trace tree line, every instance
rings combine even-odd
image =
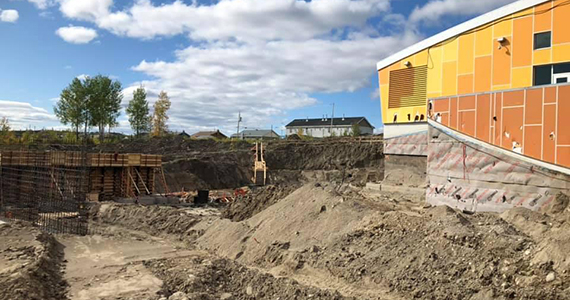
[[[121,83],[106,76],[98,75],[94,77],[87,77],[83,79],[76,78],[60,93],[60,98],[54,107],[54,113],[63,125],[70,125],[78,140],[81,129],[87,137],[87,132],[94,127],[98,129],[100,142],[104,141],[106,128],[110,129],[118,125],[117,119],[120,115],[123,96]],[[151,133],[152,136],[161,136],[168,132],[167,122],[168,118],[167,112],[172,104],[166,92],[162,91],[154,105],[153,113],[151,116],[145,87],[141,86],[133,92],[133,99],[129,101],[126,111],[130,125],[135,136]]]

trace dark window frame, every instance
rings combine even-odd
[[[543,31],[545,32],[540,32],[534,33],[533,38],[533,50],[538,50],[551,48],[552,46],[552,31]],[[548,34],[548,44],[547,46],[543,44],[541,45],[540,45],[537,43],[541,41],[539,38],[536,37],[543,35],[545,35]]]

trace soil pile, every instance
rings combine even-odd
[[[228,204],[222,212],[222,217],[230,219],[237,222],[247,219],[260,212],[284,198],[293,192],[302,185],[299,183],[294,182],[289,184],[271,185],[260,187],[253,189],[244,197]]]
[[[51,235],[34,228],[17,223],[0,224],[0,234],[1,238],[0,249],[0,292],[0,300],[56,300],[65,299],[66,282],[62,279],[62,274],[60,270],[63,257],[62,247]]]
[[[207,300],[230,299],[240,300],[251,299],[292,299],[315,299],[330,300],[353,299],[341,296],[338,292],[323,290],[313,287],[305,286],[293,280],[282,278],[277,278],[271,275],[247,268],[233,261],[228,260],[203,257],[193,257],[150,261],[145,264],[154,274],[164,282],[162,294],[170,300],[180,300],[184,299],[191,300]]]
[[[93,221],[96,223],[113,226],[118,226],[132,230],[138,230],[156,236],[167,236],[190,242],[202,234],[202,231],[194,228],[196,224],[204,219],[210,218],[219,214],[218,210],[214,208],[190,208],[182,209],[166,206],[145,206],[126,204],[105,203],[93,209]]]

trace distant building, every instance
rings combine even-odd
[[[183,130],[179,135],[180,136],[187,138],[191,136]]]
[[[286,135],[288,136],[296,134],[300,136],[323,137],[338,136],[353,135],[352,131],[354,127],[358,126],[361,135],[373,135],[374,128],[365,117],[341,117],[339,118],[299,119],[295,119],[286,126]]]
[[[252,130],[244,130],[238,134],[234,134],[231,136],[232,138],[247,139],[265,139],[263,140],[272,139],[279,139],[281,138],[275,131],[271,130],[266,130],[254,129]]]
[[[190,136],[195,139],[224,139],[228,138],[227,136],[222,133],[218,130],[214,131],[201,131],[193,134],[193,135]]]

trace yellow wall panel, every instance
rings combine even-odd
[[[552,24],[552,12],[550,9],[552,6],[552,1],[548,2],[540,5],[535,8],[534,25],[534,32],[540,32],[547,31],[551,30]]]
[[[554,63],[565,62],[569,62],[570,60],[570,44],[564,44],[562,45],[554,45],[552,48],[552,62]]]
[[[492,87],[492,91],[496,91],[509,89],[512,87],[509,85],[497,85]]]
[[[386,68],[379,71],[379,81],[380,85],[388,84],[389,82],[389,70]]]
[[[498,39],[496,38],[511,36],[512,34],[512,20],[507,17],[505,18],[504,18],[493,26],[493,35],[494,39]]]
[[[493,85],[503,85],[510,84],[511,74],[511,61],[512,51],[507,47],[503,47],[500,49],[496,47],[493,54],[493,64],[492,68],[493,80],[492,79]],[[506,36],[507,40],[511,40],[511,38]]]
[[[415,54],[415,60],[416,66],[427,65],[428,63],[428,52],[429,51],[425,50]]]
[[[444,96],[453,95],[457,94],[457,62],[447,62],[443,64],[443,88],[442,93]]]
[[[532,85],[532,67],[528,66],[530,67],[515,68],[512,72],[512,83],[511,88],[520,88],[527,87]]]
[[[430,56],[428,66],[428,71],[427,92],[429,93],[438,92],[442,92],[442,52],[443,52],[441,48],[434,48],[430,50]]]
[[[382,112],[382,117],[384,122],[388,121],[392,121],[388,118],[387,112],[388,114],[389,94],[389,87],[386,83],[386,85],[381,85],[380,88],[380,93]]]
[[[443,49],[444,53],[443,54],[443,61],[445,62],[456,61],[458,56],[458,39],[453,39],[455,40],[444,42]]]
[[[513,57],[512,63],[513,67],[530,66],[532,63],[533,39],[533,34],[532,30],[533,26],[533,17],[525,17],[514,20],[513,31],[513,35],[511,49]]]
[[[473,51],[475,43],[475,34],[471,34],[460,37],[458,43],[459,43],[458,66],[458,74],[464,74],[473,73],[474,67],[474,51]]]
[[[476,32],[475,44],[476,43],[475,51],[475,55],[478,56],[483,56],[490,55],[492,54],[492,50],[494,43],[494,41],[492,37],[492,27],[487,28]]]
[[[566,0],[558,0],[554,2],[554,5],[560,5],[553,10],[553,28],[552,43],[555,44],[567,43],[570,42],[570,32],[569,28],[570,12],[570,6]]]
[[[543,49],[539,50],[535,50],[534,52],[533,63],[535,65],[547,64],[551,62],[551,49]]]
[[[515,18],[518,18],[526,16],[531,15],[534,13],[534,8],[530,8],[516,13],[512,16]]]

